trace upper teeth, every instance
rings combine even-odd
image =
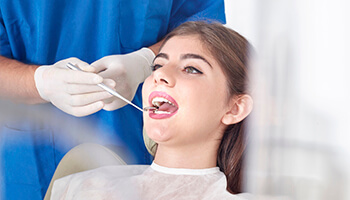
[[[174,104],[168,100],[162,97],[156,97],[152,99],[152,104],[158,107],[163,103],[161,102],[164,102],[170,104],[174,106]]]

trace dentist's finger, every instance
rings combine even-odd
[[[81,71],[76,71],[68,69],[61,69],[56,71],[56,76],[64,77],[64,81],[67,83],[86,84],[98,84],[103,82],[103,78],[100,75],[92,73]]]
[[[84,93],[86,94],[71,95],[71,97],[67,99],[67,103],[66,101],[65,103],[71,106],[74,106],[79,107],[91,104],[98,101],[102,101],[111,97],[112,97],[112,95],[106,91],[100,91],[102,92]]]
[[[90,93],[94,92],[105,91],[105,90],[96,84],[96,85],[77,84],[76,84],[65,84],[65,92],[72,95],[79,94]],[[116,84],[114,80],[110,79],[104,79],[103,83],[107,86],[111,88],[114,88]]]
[[[104,104],[102,101],[98,101],[91,104],[85,105],[87,106],[73,107],[69,107],[69,111],[68,113],[77,117],[81,117],[85,116],[90,115],[101,110],[103,108]]]

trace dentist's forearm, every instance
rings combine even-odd
[[[39,66],[35,65],[31,65],[25,64],[15,60],[0,56],[0,98],[10,99],[19,102],[31,104],[43,103],[46,102],[40,96],[36,88],[34,78],[34,72]]]

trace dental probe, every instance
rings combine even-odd
[[[114,96],[118,97],[119,98],[129,104],[133,106],[142,112],[145,111],[153,110],[157,110],[157,108],[155,107],[146,107],[143,109],[140,108],[127,99],[122,96],[118,93],[109,87],[107,86],[103,83],[96,84]],[[79,71],[84,71],[79,68],[75,66],[71,63],[68,63],[67,66],[69,69]]]

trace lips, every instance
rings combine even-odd
[[[155,106],[159,108],[155,111],[151,111],[149,112],[149,116],[154,119],[161,119],[168,118],[172,116],[176,113],[178,109],[178,105],[176,101],[171,96],[164,92],[156,91],[155,91],[151,93],[149,97],[149,104]]]

